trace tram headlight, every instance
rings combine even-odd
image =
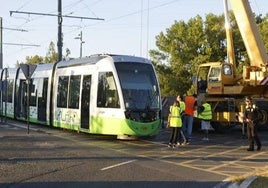
[[[126,119],[131,119],[131,115],[130,111],[125,111],[125,115]]]
[[[126,109],[125,114],[126,119],[133,120],[131,121],[144,122],[151,122],[157,120],[159,115],[157,111],[138,111],[140,110],[136,111],[127,110]]]

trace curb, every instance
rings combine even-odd
[[[253,176],[251,177],[250,177],[245,180],[241,183],[239,187],[242,188],[247,188],[257,177],[258,176]]]
[[[257,177],[258,176],[253,176],[251,177],[250,177],[244,180],[240,185],[237,183],[233,183],[226,188],[247,188]]]
[[[224,180],[212,188],[249,188],[247,187],[251,185],[250,184],[258,177],[256,176],[252,176],[246,179],[240,184],[236,183],[238,182],[233,183],[228,180],[228,178]]]

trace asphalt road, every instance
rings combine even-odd
[[[246,152],[247,140],[241,138],[241,132],[236,130],[223,134],[216,134],[212,132],[209,134],[210,141],[202,141],[203,133],[194,131],[192,144],[172,149],[167,147],[167,142],[170,132],[168,129],[163,129],[157,137],[144,139],[133,141],[122,141],[110,136],[102,136],[90,135],[69,131],[49,128],[42,126],[30,125],[30,134],[27,133],[27,125],[20,123],[9,122],[0,124],[0,188],[52,187],[57,188],[62,187],[66,188],[73,187],[85,188],[84,187],[96,188],[103,187],[116,188],[125,187],[130,188],[135,187],[148,188],[152,187],[157,188],[181,187],[194,188],[227,187],[229,178],[233,176],[245,174],[262,167],[268,164],[268,153],[267,149],[268,139],[267,131],[260,132],[260,136],[263,144],[263,149],[259,152]]]

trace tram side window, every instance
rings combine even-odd
[[[77,109],[79,108],[79,104],[80,88],[81,76],[79,75],[75,75],[77,76],[71,76],[70,78],[70,82],[69,95],[68,108],[73,108]]]
[[[30,82],[30,106],[36,106],[36,101],[37,91],[36,87],[38,84],[38,80],[40,79],[31,79]]]
[[[8,83],[8,102],[12,103],[13,99],[12,101],[13,96],[12,98],[14,84],[14,80],[9,80]]]
[[[99,73],[98,82],[97,102],[97,107],[112,108],[118,108],[120,107],[118,93],[113,74],[112,72],[101,72],[103,73]]]
[[[8,86],[7,87],[6,89],[3,89],[2,94],[3,101],[4,103],[7,99],[7,103],[8,102],[12,103],[12,95],[13,91],[14,81],[13,79],[8,79],[10,80],[6,80],[8,81],[3,84]]]
[[[66,108],[67,106],[67,101],[68,87],[68,83],[69,77],[67,76],[60,76],[58,80],[58,84],[57,99],[57,107],[59,107]]]

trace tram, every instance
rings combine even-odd
[[[73,130],[92,134],[115,135],[119,138],[130,137],[149,136],[153,136],[157,135],[161,126],[161,99],[159,86],[156,74],[152,63],[147,59],[139,57],[122,55],[113,55],[104,54],[100,55],[94,55],[79,59],[73,59],[56,63],[42,64],[38,64],[28,83],[26,78],[20,68],[6,68],[1,71],[1,80],[3,86],[1,93],[1,115],[20,120],[27,121],[27,109],[29,109],[29,115],[28,120],[33,123]],[[27,104],[27,88],[29,84],[29,108]]]

